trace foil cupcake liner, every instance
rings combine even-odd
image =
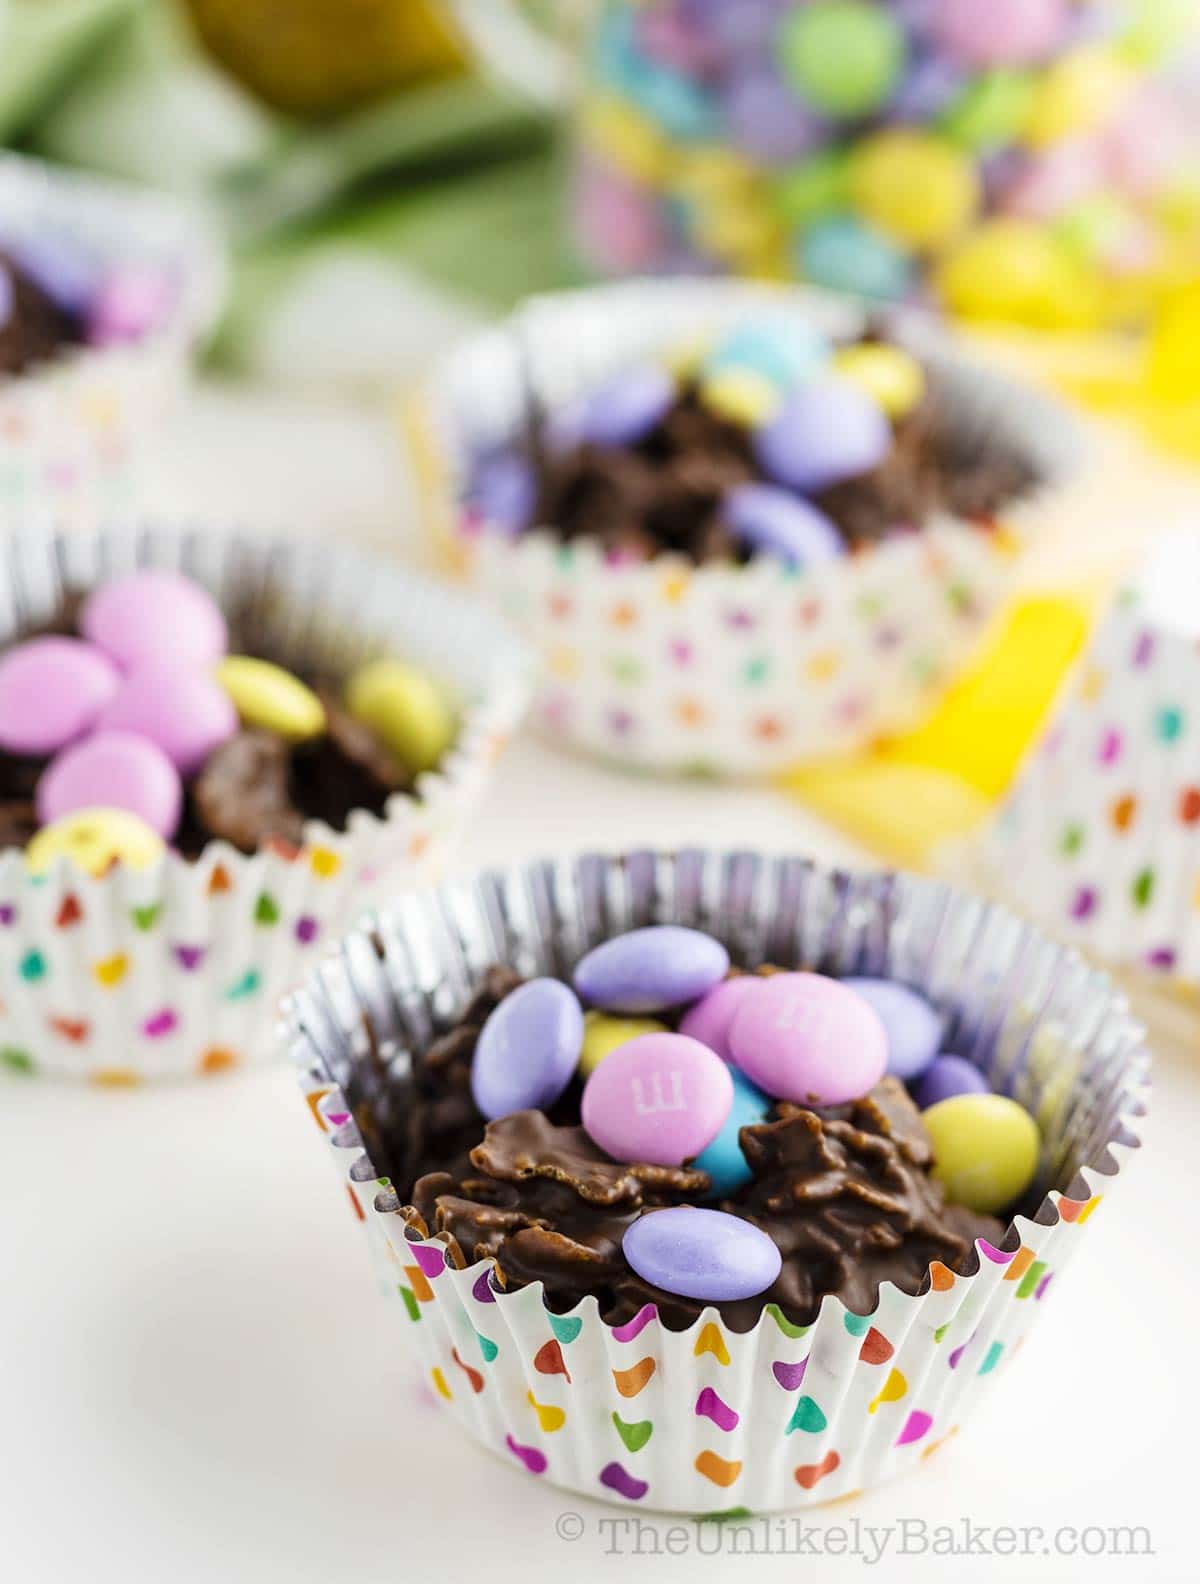
[[[1102,621],[1049,726],[1022,768],[977,858],[983,883],[1047,929],[1112,965],[1193,987],[1200,983],[1200,663],[1195,631],[1163,604],[1164,598],[1192,600],[1200,564],[1200,534],[1170,536],[1125,589]]]
[[[72,349],[26,373],[0,381],[0,529],[16,529],[37,513],[74,526],[93,526],[127,506],[137,455],[185,388],[193,349],[214,325],[225,292],[226,262],[214,234],[195,211],[173,200],[56,169],[13,155],[0,154],[0,207],[6,231],[38,238],[62,236],[99,258],[149,266],[169,277],[176,287],[173,307],[164,324],[134,343]]]
[[[118,867],[98,879],[64,858],[46,875],[31,876],[20,849],[0,853],[0,1067],[117,1084],[222,1071],[268,1058],[280,996],[300,980],[312,959],[365,909],[406,885],[433,879],[466,826],[499,752],[529,702],[531,661],[521,645],[477,602],[345,549],[210,526],[147,525],[110,531],[11,536],[0,541],[0,646],[49,617],[67,592],[90,589],[111,576],[143,564],[177,569],[209,587],[226,610],[249,613],[265,644],[287,662],[342,672],[380,651],[398,653],[442,681],[460,706],[460,736],[438,769],[419,778],[414,792],[393,795],[382,818],[357,810],[342,833],[313,820],[299,850],[277,842],[249,857],[222,841],[211,842],[193,863],[173,852],[145,872]]]
[[[547,734],[595,756],[648,770],[749,776],[773,773],[807,760],[859,750],[877,738],[917,726],[964,665],[1009,589],[1031,511],[1020,507],[992,534],[947,515],[860,554],[800,574],[765,556],[749,563],[696,565],[673,555],[635,564],[614,562],[588,541],[566,545],[546,530],[508,538],[455,513],[470,454],[510,441],[527,419],[531,401],[550,411],[624,364],[758,312],[797,313],[832,335],[855,335],[866,325],[862,309],[812,291],[732,283],[672,281],[593,288],[533,299],[506,324],[481,333],[458,349],[408,418],[409,441],[436,534],[451,565],[492,598],[541,653],[546,671],[534,717]],[[911,315],[897,320],[898,332],[935,368],[966,446],[997,437],[1029,458],[1049,487],[1070,473],[1080,448],[1074,421],[1051,402],[969,363],[927,323]]]
[[[913,1469],[968,1420],[978,1398],[1008,1370],[1038,1312],[1137,1144],[1149,1073],[1143,1032],[1105,976],[1001,909],[932,881],[894,874],[851,876],[802,860],[741,853],[645,853],[541,862],[398,900],[346,941],[287,1003],[284,1031],[306,1098],[371,1246],[399,1328],[444,1407],[483,1445],[533,1474],[586,1496],[653,1509],[700,1514],[737,1508],[764,1511],[823,1503]],[[489,1260],[455,1270],[441,1241],[408,1238],[392,1186],[369,1159],[353,1117],[379,1084],[379,1059],[399,1067],[464,1005],[488,963],[504,960],[526,974],[567,974],[582,952],[614,934],[655,921],[692,924],[720,936],[738,961],[897,976],[920,987],[947,1013],[949,1042],[1037,1115],[1044,1136],[1037,1182],[999,1249],[979,1240],[969,1275],[935,1265],[920,1297],[884,1284],[874,1313],[858,1316],[827,1295],[812,1326],[796,1326],[771,1305],[751,1332],[733,1333],[711,1307],[685,1333],[667,1331],[650,1304],[625,1326],[606,1325],[590,1296],[567,1315],[548,1312],[540,1285],[506,1293],[492,1285]]]

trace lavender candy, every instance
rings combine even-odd
[[[531,525],[536,506],[537,486],[533,470],[524,458],[512,450],[490,453],[476,463],[470,485],[469,500],[486,523],[508,537],[519,534]]]
[[[64,311],[80,319],[86,318],[99,283],[95,267],[78,246],[47,233],[35,237],[23,235],[10,240],[0,234],[0,247],[9,252],[23,271]]]
[[[862,389],[843,378],[825,378],[804,384],[792,392],[778,412],[756,433],[755,448],[760,464],[772,479],[802,493],[809,493],[870,471],[884,460],[892,444],[892,429],[882,408]]]
[[[675,383],[669,372],[657,364],[639,364],[625,370],[588,394],[581,418],[581,437],[600,446],[613,448],[634,444],[647,434],[659,423],[670,407],[675,397]]]
[[[877,1013],[887,1033],[888,1047],[887,1072],[906,1081],[915,1078],[927,1068],[939,1051],[943,1027],[942,1017],[924,997],[903,984],[879,978],[851,977],[843,981],[867,1002]]]
[[[754,159],[769,165],[783,164],[797,159],[819,147],[825,135],[825,126],[819,117],[797,97],[773,65],[762,62],[745,66],[729,78],[722,88],[720,98],[731,140]]]
[[[987,1093],[991,1089],[987,1078],[973,1063],[957,1055],[948,1054],[936,1056],[912,1087],[912,1097],[918,1108],[923,1111],[943,1100],[964,1094]]]
[[[724,978],[730,966],[729,954],[719,942],[697,930],[670,924],[640,928],[603,943],[585,955],[574,970],[574,987],[587,1002],[605,1010],[632,1013],[654,1013],[689,1003],[708,992]]]
[[[734,487],[725,496],[722,513],[730,528],[742,542],[753,550],[776,554],[792,565],[807,567],[838,558],[845,553],[845,545],[839,532],[831,520],[816,507],[783,489],[765,484],[749,483]]]
[[[774,1240],[752,1223],[725,1212],[682,1206],[645,1213],[627,1228],[621,1248],[631,1268],[643,1279],[667,1292],[703,1301],[724,1302],[753,1297],[769,1288],[779,1276],[783,1258]]]
[[[567,986],[554,979],[542,978],[527,982],[502,1000],[485,1022],[476,1045],[471,1072],[471,1093],[480,1112],[490,1120],[531,1108],[548,1108],[560,1097],[577,1068],[584,1037],[583,1012],[576,997]]]

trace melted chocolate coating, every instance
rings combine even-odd
[[[561,1312],[593,1293],[607,1322],[622,1324],[650,1301],[673,1330],[687,1328],[706,1305],[663,1292],[637,1276],[622,1257],[621,1240],[630,1222],[646,1210],[699,1201],[710,1184],[703,1170],[613,1162],[578,1125],[579,1087],[574,1084],[549,1116],[531,1109],[486,1124],[470,1098],[470,1067],[478,1035],[491,1010],[522,981],[508,969],[492,967],[462,1019],[418,1056],[400,1081],[387,1074],[377,1095],[355,1109],[369,1149],[396,1186],[408,1225],[422,1236],[442,1235],[458,1265],[493,1257],[501,1284],[514,1288],[541,1281],[550,1307]],[[976,1236],[999,1245],[1004,1232],[998,1220],[946,1204],[942,1187],[931,1177],[932,1145],[902,1082],[887,1076],[867,1096],[846,1106],[815,1110],[779,1101],[762,1124],[742,1129],[741,1141],[753,1178],[718,1207],[764,1229],[782,1251],[783,1267],[773,1287],[759,1297],[719,1305],[725,1322],[740,1332],[753,1327],[767,1302],[775,1302],[795,1324],[811,1323],[825,1294],[837,1295],[854,1313],[870,1314],[885,1280],[914,1295],[921,1290],[936,1259],[957,1272],[970,1266]]]
[[[0,252],[0,271],[7,276],[12,292],[12,309],[0,322],[0,376],[20,374],[37,364],[47,361],[66,348],[81,343],[84,338],[84,328],[81,322],[57,303],[10,257]]]

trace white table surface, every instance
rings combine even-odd
[[[362,1242],[286,1070],[275,1068],[209,1082],[113,1093],[14,1078],[0,1086],[0,1569],[18,1584],[135,1579],[260,1584],[453,1580],[609,1579],[628,1557],[641,1578],[717,1579],[736,1566],[753,1580],[858,1577],[867,1560],[833,1551],[878,1544],[865,1530],[890,1525],[882,1575],[890,1579],[1194,1579],[1195,1428],[1200,1408],[1194,1334],[1198,1297],[1192,1204],[1200,1129],[1200,1057],[1170,1047],[1159,1050],[1150,1149],[1098,1215],[1081,1257],[1009,1376],[958,1440],[906,1482],[807,1516],[803,1535],[777,1525],[757,1531],[757,1556],[711,1555],[716,1531],[645,1514],[635,1529],[600,1525],[624,1513],[557,1492],[478,1452],[410,1381],[397,1312],[377,1295]],[[406,487],[385,418],[210,391],[198,397],[161,446],[145,491],[149,506],[246,515],[383,544],[394,539]],[[801,851],[855,863],[862,855],[795,806],[766,792],[660,784],[608,774],[521,739],[500,766],[486,811],[461,856],[466,866],[572,849],[690,841]],[[911,1551],[920,1526],[952,1525],[1042,1527],[1032,1556],[898,1554],[906,1520]],[[1144,1525],[1155,1554],[1136,1558],[1055,1555],[1057,1529]],[[579,1539],[556,1533],[561,1514],[579,1515]]]

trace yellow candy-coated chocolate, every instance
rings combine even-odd
[[[1135,74],[1115,53],[1100,47],[1083,47],[1071,53],[1050,67],[1042,76],[1035,90],[1024,129],[1024,140],[1035,148],[1043,148],[1069,137],[1083,136],[1097,129],[1113,115],[1136,82]]]
[[[962,232],[978,211],[981,189],[972,158],[948,140],[932,133],[908,128],[893,128],[869,138],[852,161],[850,180],[852,200],[868,221],[893,241],[907,248],[921,250],[942,247]]]
[[[636,1037],[648,1034],[668,1032],[666,1025],[654,1019],[618,1017],[592,1010],[585,1014],[585,1034],[579,1066],[580,1076],[589,1077],[599,1064],[614,1050]]]
[[[596,97],[588,101],[580,111],[580,131],[583,141],[608,157],[631,179],[649,186],[659,185],[671,170],[674,158],[670,146],[651,122],[619,98]]]
[[[454,739],[455,718],[439,688],[425,673],[399,661],[383,657],[360,668],[348,681],[345,696],[346,707],[354,717],[370,728],[405,767],[414,774],[435,768]]]
[[[75,812],[47,825],[36,834],[26,849],[26,864],[34,875],[46,873],[60,857],[70,859],[93,876],[103,876],[116,862],[140,870],[152,866],[165,852],[164,842],[147,823],[129,811],[110,807],[96,807]]]
[[[921,1113],[934,1151],[933,1175],[944,1184],[949,1200],[980,1213],[996,1213],[1006,1208],[1028,1188],[1036,1171],[1041,1139],[1035,1120],[1014,1100],[998,1094],[961,1094],[937,1103]]]
[[[1171,298],[1165,303],[1156,319],[1150,341],[1148,375],[1151,392],[1157,399],[1183,403],[1200,401],[1200,285]]]
[[[318,737],[326,728],[325,710],[318,696],[294,675],[272,662],[245,656],[229,656],[218,664],[215,675],[230,697],[244,726],[272,731],[294,743]]]
[[[925,392],[926,384],[924,372],[919,361],[903,348],[889,344],[862,343],[841,349],[835,356],[835,366],[838,372],[868,392],[891,418],[901,418],[913,410],[920,402]]]
[[[699,392],[702,403],[716,415],[748,428],[754,428],[766,421],[777,411],[780,401],[779,389],[765,376],[749,369],[728,368],[715,373],[702,381]]]
[[[1002,217],[981,223],[947,254],[937,274],[937,286],[948,307],[957,314],[976,320],[998,320],[1035,325],[1089,326],[1099,322],[1105,305],[1097,270],[1087,268],[1062,241],[1035,222]]]

